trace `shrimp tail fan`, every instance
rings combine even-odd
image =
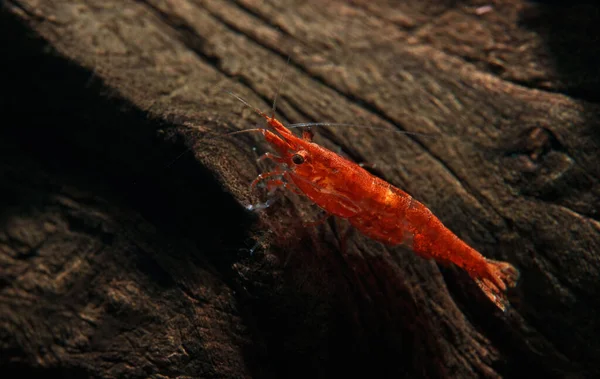
[[[509,263],[490,259],[486,259],[487,269],[487,275],[483,276],[478,276],[474,278],[475,282],[491,301],[503,311],[505,311],[509,305],[505,293],[507,289],[515,287],[520,276],[519,272],[514,266]]]

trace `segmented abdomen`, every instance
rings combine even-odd
[[[354,216],[349,218],[350,223],[368,237],[389,245],[395,245],[403,243],[411,243],[414,232],[414,227],[409,224],[407,217],[411,210],[420,204],[409,195],[385,182],[377,180],[373,182],[371,190],[369,195],[362,198],[358,204],[360,211]]]
[[[360,211],[354,216],[349,218],[350,223],[368,237],[389,245],[405,244],[416,253],[427,258],[435,258],[439,260],[448,260],[459,251],[464,249],[466,245],[441,223],[428,208],[403,191],[384,182],[386,186],[381,186],[379,190],[373,191],[373,195],[366,198],[360,202]]]

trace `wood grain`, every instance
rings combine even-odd
[[[333,375],[366,375],[374,377],[508,377],[531,374],[553,377],[589,377],[600,375],[600,342],[591,336],[600,328],[597,315],[600,307],[600,221],[599,46],[590,36],[599,35],[600,8],[589,5],[557,6],[518,1],[231,1],[207,0],[135,1],[11,0],[2,4],[2,100],[0,208],[0,356],[1,366],[40,377],[55,373],[71,377],[329,377]],[[488,257],[509,261],[521,269],[521,283],[510,296],[513,307],[503,315],[460,270],[426,261],[401,248],[387,248],[353,233],[346,253],[339,252],[339,239],[346,224],[330,222],[315,228],[302,225],[318,218],[321,213],[302,198],[288,193],[264,212],[247,212],[244,206],[265,200],[265,193],[247,186],[267,166],[256,164],[255,157],[269,148],[253,135],[225,136],[226,132],[254,127],[260,120],[222,90],[231,90],[267,112],[277,92],[277,118],[285,122],[338,122],[374,126],[381,129],[328,127],[318,128],[316,141],[354,160],[374,165],[373,172],[421,200],[453,231]],[[252,256],[247,250],[259,241]],[[428,135],[400,134],[398,130]]]

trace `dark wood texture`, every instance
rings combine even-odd
[[[384,377],[511,377],[536,374],[545,377],[591,377],[600,375],[600,164],[600,10],[592,5],[561,6],[519,1],[391,1],[14,0],[1,2],[0,244],[0,368],[39,378],[54,374],[75,378],[202,377],[206,378],[351,376]],[[494,307],[462,271],[421,259],[405,249],[384,247],[354,233],[343,254],[338,241],[347,224],[328,222],[315,228],[302,225],[320,217],[319,210],[298,196],[288,194],[264,212],[247,212],[244,205],[264,200],[265,193],[247,186],[266,167],[254,159],[269,148],[254,135],[224,136],[225,132],[253,127],[261,120],[222,91],[232,90],[266,112],[279,88],[277,117],[284,122],[324,121],[378,126],[390,131],[340,127],[318,128],[316,141],[354,160],[374,165],[373,172],[421,200],[451,229],[487,257],[513,262],[522,271],[520,285],[509,295],[513,306],[504,314]],[[395,129],[431,134],[435,137],[394,133]],[[246,250],[260,242],[253,256]]]

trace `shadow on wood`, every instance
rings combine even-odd
[[[556,35],[543,20],[562,20],[553,9],[512,1],[484,13],[469,2],[351,2],[288,2],[285,7],[265,2],[104,2],[47,1],[41,5],[25,0],[7,2],[2,9],[2,72],[0,150],[1,359],[1,367],[40,377],[56,373],[66,377],[292,377],[350,375],[417,377],[493,377],[537,374],[552,377],[586,377],[600,373],[596,360],[600,345],[589,337],[598,327],[597,313],[600,241],[597,126],[600,113],[594,88],[580,78],[596,74],[592,65],[570,66],[562,54],[553,62],[545,56]],[[366,129],[322,128],[316,141],[354,159],[377,164],[377,174],[423,201],[452,230],[490,258],[512,261],[522,270],[522,284],[511,296],[512,309],[499,313],[464,273],[453,267],[440,267],[400,248],[386,248],[356,234],[346,254],[340,253],[337,233],[331,224],[306,229],[301,222],[317,218],[318,211],[304,200],[289,194],[264,212],[248,213],[243,206],[260,200],[261,192],[251,192],[247,185],[260,171],[254,150],[265,151],[265,143],[251,136],[227,137],[224,132],[252,127],[259,120],[220,91],[233,88],[251,103],[268,110],[288,54],[292,60],[278,100],[278,118],[288,122],[321,121],[362,123],[389,129],[390,133]],[[396,129],[442,135],[433,139],[394,134]],[[573,45],[582,39],[577,29],[564,37]],[[260,241],[254,256],[246,250]]]

